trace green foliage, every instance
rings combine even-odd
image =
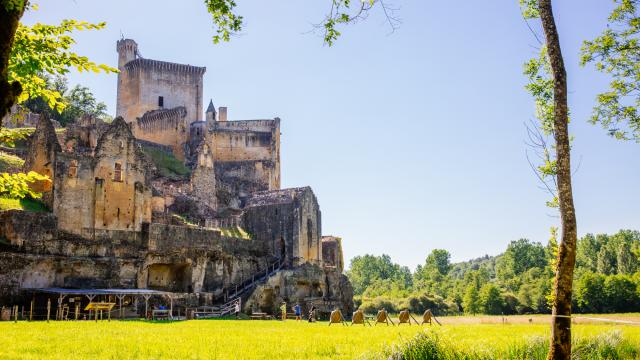
[[[252,238],[251,234],[250,234],[240,226],[233,226],[235,227],[220,228],[220,229],[222,236],[231,237],[240,239],[251,240]]]
[[[540,16],[538,8],[538,0],[519,0],[522,13],[524,18],[526,19],[530,19],[539,18]]]
[[[449,271],[451,267],[450,260],[451,257],[449,251],[442,249],[434,249],[428,256],[426,260],[426,269],[436,270],[440,275],[446,275]]]
[[[518,239],[520,240],[510,242],[504,254],[497,260],[496,267],[496,272],[498,279],[505,281],[506,280],[522,274],[526,271],[533,268],[544,268],[547,264],[547,255],[542,244],[530,242],[528,239]]]
[[[236,14],[234,11],[237,3],[233,0],[205,0],[205,4],[208,12],[212,15],[212,19],[215,27],[216,34],[213,38],[213,42],[216,44],[222,40],[228,42],[231,35],[241,31],[243,24],[243,17]]]
[[[23,128],[13,129],[4,128],[0,128],[0,145],[11,147],[15,147],[16,143],[21,140],[26,140],[28,136],[32,133],[32,129]]]
[[[7,172],[16,172],[20,170],[24,164],[24,160],[14,155],[8,154],[0,151],[0,173]]]
[[[52,181],[46,176],[44,176],[32,171],[31,170],[28,174],[20,173],[11,174],[5,173],[0,174],[0,196],[15,199],[21,199],[28,197],[35,199],[40,198],[42,194],[32,191],[29,185],[38,181]]]
[[[608,18],[609,24],[602,34],[594,39],[583,43],[581,54],[581,65],[593,64],[597,70],[610,76],[611,80],[608,91],[599,94],[590,121],[594,124],[599,124],[608,131],[610,135],[623,140],[633,139],[640,143],[640,115],[637,110],[640,105],[640,54],[640,16],[638,12],[639,0],[613,0],[617,5]]]
[[[482,312],[482,305],[480,301],[480,298],[477,286],[474,284],[468,284],[463,300],[462,306],[465,313],[474,315]]]
[[[2,5],[7,12],[21,12],[23,8],[24,8],[26,4],[25,0],[2,0],[0,4],[2,4]]]
[[[143,152],[152,160],[161,176],[178,180],[188,178],[192,171],[172,154],[155,147],[149,146],[143,146]]]
[[[373,8],[380,1],[376,0],[363,0],[355,2],[351,0],[331,0],[331,9],[321,24],[316,26],[322,29],[324,42],[330,46],[338,39],[341,34],[337,28],[341,25],[349,24],[364,18],[364,14]],[[235,12],[236,4],[235,0],[205,0],[205,4],[207,11],[211,14],[214,27],[216,33],[213,37],[213,42],[217,44],[221,41],[229,41],[232,35],[236,34],[242,30],[244,23],[244,18]],[[390,24],[394,28],[397,20],[388,15],[389,10],[384,3],[380,2]]]
[[[64,109],[60,112],[56,109],[52,109],[45,98],[41,96],[26,100],[21,106],[28,111],[46,116],[50,119],[58,121],[63,127],[74,122],[83,115],[89,115],[109,123],[113,119],[106,113],[107,107],[103,102],[98,102],[89,88],[78,85],[69,90],[67,78],[63,76],[49,77],[51,76],[41,76],[45,81],[45,87],[49,90],[57,92],[61,95],[60,102],[64,104]],[[15,122],[19,124],[21,114],[15,116]]]
[[[48,106],[61,112],[65,106],[60,92],[47,88],[46,75],[63,75],[69,72],[69,68],[74,68],[81,72],[85,71],[102,72],[108,73],[117,72],[117,69],[90,61],[87,57],[78,55],[70,50],[75,41],[71,35],[74,31],[91,30],[99,30],[107,25],[103,22],[95,24],[82,21],[70,20],[64,20],[58,25],[36,24],[32,26],[20,24],[15,34],[14,43],[9,59],[8,76],[9,82],[18,81],[22,86],[23,91],[18,99],[18,104],[30,98],[42,97],[46,102]]]
[[[605,276],[597,273],[587,272],[580,277],[576,282],[575,287],[575,301],[579,308],[586,312],[594,313],[601,312],[605,308],[604,295],[604,284]]]
[[[426,306],[443,314],[457,314],[461,311],[470,314],[513,314],[549,313],[555,265],[557,254],[556,230],[552,228],[552,235],[547,246],[524,239],[512,241],[503,254],[493,257],[488,256],[470,261],[452,264],[448,262],[449,254],[443,250],[434,250],[428,255],[424,265],[418,266],[413,274],[413,281],[406,281],[407,274],[400,265],[392,263],[388,256],[375,257],[370,255],[356,258],[347,274],[358,291],[356,299],[369,308],[374,308],[382,303],[390,305],[390,311],[408,308],[418,312]],[[612,312],[637,311],[640,304],[640,231],[622,230],[612,235],[600,234],[596,236],[589,234],[578,240],[574,288],[574,312]],[[445,265],[439,268],[448,272],[442,274],[436,264]]]
[[[354,288],[354,294],[359,295],[363,294],[366,288],[373,284],[377,280],[383,280],[388,279],[396,281],[400,284],[407,286],[411,286],[411,273],[409,269],[393,263],[388,255],[376,256],[367,254],[363,256],[358,256],[352,259],[349,271],[347,273],[351,281]]]
[[[474,328],[475,336],[470,333],[468,337],[458,334],[457,337],[442,332],[432,331],[418,333],[412,338],[389,347],[380,354],[379,358],[415,360],[422,359],[471,360],[490,360],[494,359],[515,360],[525,359],[532,360],[545,360],[549,349],[549,343],[546,337],[537,336],[531,337],[523,341],[511,341],[504,343],[495,339],[489,340],[490,335],[483,335],[484,341],[482,346],[469,346],[466,341],[460,341],[460,338],[465,339],[472,337],[479,337],[478,332],[484,330]],[[640,350],[636,342],[624,337],[621,330],[612,330],[588,337],[576,337],[572,338],[573,359],[634,359],[640,354]]]
[[[479,293],[479,302],[483,313],[493,315],[495,315],[503,313],[503,309],[505,306],[505,301],[502,295],[500,289],[496,285],[491,283],[486,283],[481,289]]]
[[[19,210],[31,212],[47,212],[49,211],[45,205],[39,201],[32,199],[27,198],[21,199],[16,199],[4,197],[0,197],[0,211],[13,210]]]
[[[639,302],[637,291],[637,286],[628,275],[618,274],[617,275],[607,276],[604,282],[604,296],[606,300],[606,305],[603,310],[607,312],[625,312],[634,311]]]

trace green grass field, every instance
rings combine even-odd
[[[488,324],[446,323],[442,326],[382,326],[371,327],[331,325],[324,323],[232,320],[196,320],[192,321],[165,323],[152,323],[139,321],[67,322],[0,322],[0,359],[335,359],[380,358],[385,356],[384,351],[394,344],[401,344],[413,338],[420,332],[432,332],[443,345],[462,351],[479,351],[486,354],[488,359],[499,359],[503,356],[491,354],[507,353],[514,345],[544,342],[549,331],[548,324],[538,323]],[[612,325],[579,324],[574,327],[575,338],[586,339],[617,330],[634,348],[640,348],[640,327]]]

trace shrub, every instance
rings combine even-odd
[[[435,296],[431,296],[424,294],[415,294],[410,296],[401,303],[402,307],[407,309],[413,313],[422,314],[425,310],[429,309],[436,315],[446,315],[459,312],[456,304],[446,303],[441,297]]]
[[[522,359],[535,360],[544,360],[548,352],[549,344],[547,339],[539,336],[533,337],[524,342],[516,342],[502,349],[475,349],[461,348],[447,339],[439,336],[434,332],[419,333],[410,339],[387,348],[382,354],[384,358],[397,360],[431,359],[487,360],[491,359],[518,360]],[[574,340],[572,346],[572,359],[590,360],[603,359],[628,359],[637,358],[640,353],[639,349],[623,337],[621,330],[615,330],[593,337]]]
[[[26,174],[24,173],[18,173],[12,174],[4,173],[0,174],[0,196],[13,199],[23,199],[27,197],[35,199],[41,198],[42,194],[31,190],[30,185],[31,184],[37,181],[51,181],[47,176],[41,175],[32,171]]]
[[[363,301],[360,307],[365,313],[373,314],[377,313],[378,310],[383,309],[390,313],[396,313],[400,311],[398,304],[391,299],[386,297],[376,297],[376,298],[364,300]]]

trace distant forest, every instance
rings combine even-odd
[[[354,287],[356,305],[360,306],[365,312],[374,312],[382,308],[392,312],[408,309],[413,312],[420,313],[429,308],[437,314],[521,314],[550,313],[551,291],[553,284],[557,244],[554,233],[546,245],[526,239],[511,241],[505,252],[496,256],[486,256],[465,262],[450,263],[450,252],[437,248],[427,255],[425,262],[412,272],[408,267],[393,263],[388,255],[377,256],[369,255],[359,256],[352,259],[347,274]],[[586,235],[578,241],[573,293],[573,311],[583,313],[599,313],[640,311],[640,231],[622,230],[615,234]]]

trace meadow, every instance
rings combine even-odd
[[[514,358],[541,358],[546,347],[546,338],[549,331],[548,316],[508,317],[504,323],[502,317],[447,317],[441,319],[443,326],[388,326],[380,325],[372,327],[332,325],[325,323],[231,320],[198,320],[178,322],[108,321],[98,322],[87,321],[71,322],[0,322],[0,359],[336,359],[381,358],[402,354],[407,358],[425,358],[426,351],[439,351],[450,356],[436,358],[461,358],[459,354],[474,353],[475,358],[489,359]],[[587,340],[604,338],[615,346],[624,346],[626,357],[612,356],[608,358],[640,358],[635,350],[640,348],[640,327],[633,326],[584,322],[575,325],[575,337],[588,347],[599,343]],[[411,345],[420,336],[420,345],[429,349],[407,350],[407,344]],[[634,319],[638,317],[621,316],[617,318]]]

